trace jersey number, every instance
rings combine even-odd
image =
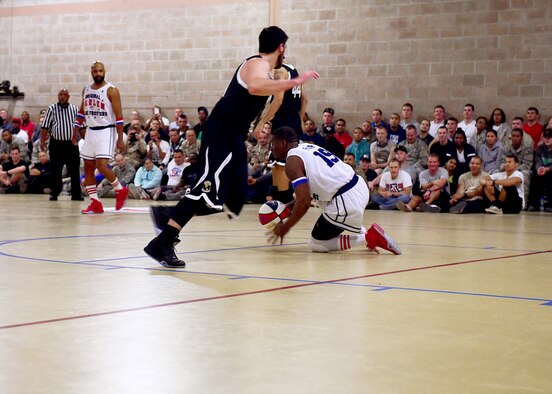
[[[322,148],[318,148],[317,151],[313,152],[313,155],[319,157],[323,160],[324,160],[326,164],[330,167],[331,167],[336,163],[340,161],[340,159],[335,156],[330,152]]]
[[[294,87],[293,87],[291,91],[293,96],[293,98],[301,97],[301,87],[302,86],[298,85]]]

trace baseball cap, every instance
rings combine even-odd
[[[13,117],[12,119],[12,123],[16,123],[20,124],[22,123],[20,118]]]
[[[323,112],[327,112],[332,114],[333,116],[335,112],[333,108],[329,107],[328,107],[326,108],[325,108]]]
[[[366,154],[362,156],[360,160],[363,161],[363,160],[370,161],[370,159],[369,155]]]
[[[552,129],[550,128],[543,130],[543,136],[544,138],[548,138],[552,137]]]
[[[207,115],[209,114],[207,108],[203,106],[199,106],[197,109],[197,112],[204,111],[206,114]]]
[[[400,145],[401,146],[398,146],[395,148],[395,152],[401,151],[405,153],[408,153],[406,148],[404,146]]]

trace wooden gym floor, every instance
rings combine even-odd
[[[366,211],[365,226],[377,222],[399,242],[404,255],[373,255],[361,247],[345,252],[314,254],[306,249],[306,240],[318,213],[314,208],[286,239],[283,248],[266,245],[264,231],[256,220],[258,205],[247,205],[239,221],[230,221],[223,215],[195,218],[183,233],[177,251],[188,264],[187,270],[165,269],[146,256],[141,249],[154,236],[145,202],[130,201],[125,212],[86,217],[78,212],[85,204],[62,199],[51,203],[46,196],[1,195],[0,200],[0,393],[467,393],[552,393],[552,215],[536,213],[507,216],[432,214]],[[113,199],[104,201],[104,206],[113,206]]]

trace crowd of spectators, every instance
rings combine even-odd
[[[523,116],[514,116],[509,123],[502,108],[494,108],[488,117],[475,115],[475,107],[466,103],[459,118],[447,113],[443,105],[436,105],[430,118],[416,117],[411,103],[405,103],[400,112],[391,112],[388,117],[377,107],[362,124],[349,128],[343,116],[334,121],[335,111],[329,107],[324,110],[317,128],[317,119],[306,114],[301,142],[317,144],[350,164],[369,186],[371,197],[367,209],[462,213],[517,213],[523,210],[552,212],[552,120],[544,125],[540,122],[538,109],[530,106]],[[194,127],[180,108],[175,108],[172,120],[164,116],[156,105],[147,119],[143,119],[139,111],[132,110],[124,129],[125,151],[117,155],[111,165],[121,182],[130,188],[132,199],[176,200],[181,198],[198,178],[197,165],[203,127],[208,116],[207,107],[198,107],[197,123]],[[48,158],[48,139],[45,146],[40,145],[40,131],[45,110],[41,111],[34,124],[28,112],[23,110],[20,118],[8,116],[8,110],[0,109],[0,124],[2,131],[0,146],[0,193],[49,193],[51,169]],[[279,165],[271,156],[270,147],[271,124],[267,122],[256,140],[251,132],[246,142],[249,173],[247,202],[260,203],[278,197],[271,169]],[[114,197],[110,184],[98,177],[98,191],[102,197]]]

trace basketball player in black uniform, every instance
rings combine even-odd
[[[164,266],[180,268],[185,267],[185,262],[177,258],[173,246],[179,242],[178,237],[181,230],[193,216],[209,214],[224,211],[231,217],[238,216],[245,201],[247,182],[247,159],[244,141],[251,122],[264,107],[268,96],[294,88],[313,78],[318,78],[319,74],[314,71],[308,71],[291,80],[273,80],[270,76],[273,69],[280,66],[283,60],[288,37],[284,31],[275,25],[262,30],[259,36],[259,54],[248,58],[237,69],[224,95],[215,106],[205,124],[200,153],[200,177],[197,184],[178,204],[170,214],[170,218],[160,234],[143,249],[147,254]],[[159,225],[155,210],[151,208],[154,221]]]

